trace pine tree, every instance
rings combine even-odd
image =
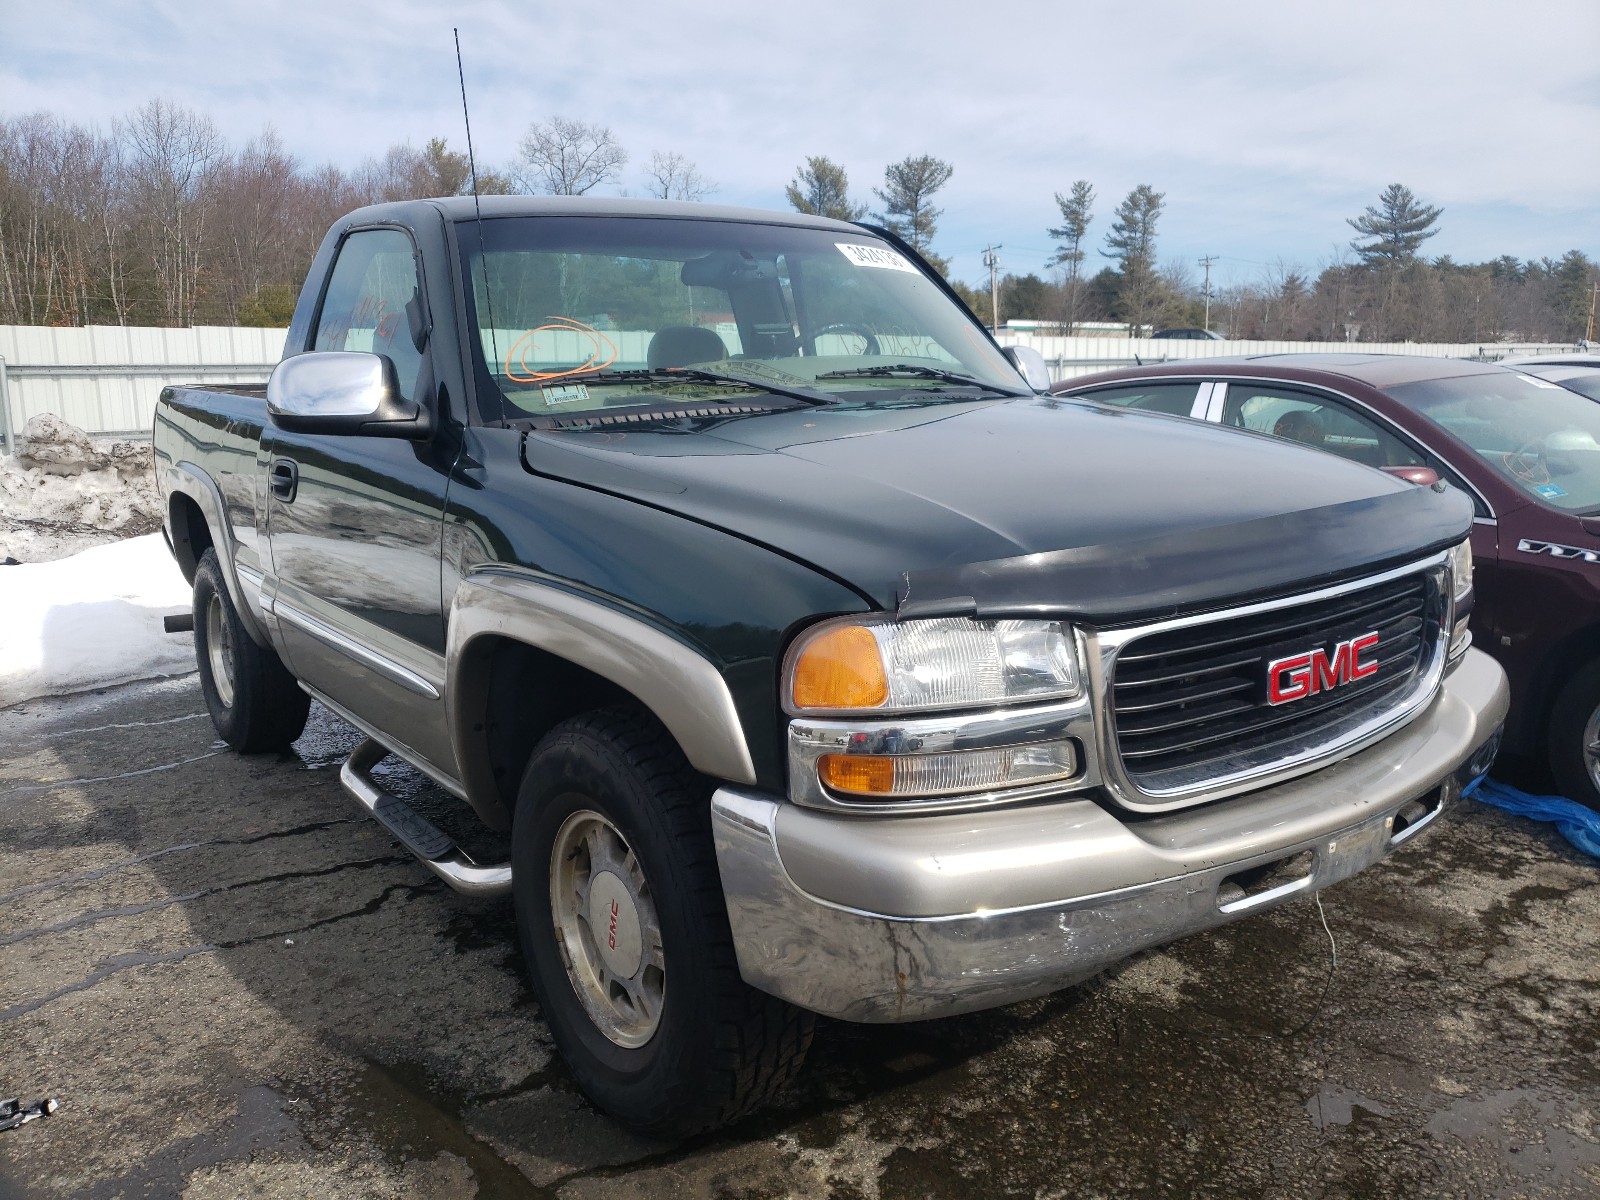
[[[946,265],[929,252],[942,210],[932,207],[931,197],[947,183],[953,173],[952,165],[929,155],[911,156],[886,168],[884,188],[874,188],[874,193],[884,205],[884,211],[875,215],[879,221],[943,271]]]
[[[1080,288],[1080,269],[1085,256],[1082,243],[1092,218],[1093,188],[1087,180],[1077,180],[1072,186],[1070,197],[1055,192],[1055,200],[1059,208],[1063,222],[1061,226],[1047,230],[1048,235],[1058,240],[1057,252],[1050,265],[1062,265],[1067,267],[1066,297],[1067,303],[1066,326],[1069,334],[1076,320]]]
[[[1141,184],[1131,190],[1114,212],[1115,220],[1105,239],[1106,248],[1101,254],[1118,262],[1117,315],[1133,327],[1136,334],[1141,326],[1149,324],[1160,309],[1162,298],[1161,282],[1155,271],[1155,227],[1164,205],[1164,194],[1155,192],[1149,185]]]
[[[1407,266],[1416,260],[1417,252],[1425,240],[1438,234],[1434,224],[1442,212],[1442,208],[1422,205],[1408,188],[1397,182],[1388,186],[1380,197],[1378,206],[1368,206],[1360,217],[1347,219],[1348,224],[1369,241],[1353,240],[1350,244],[1366,265],[1395,268]]]
[[[797,169],[794,181],[785,188],[788,200],[798,212],[845,221],[857,221],[866,215],[867,206],[853,204],[848,197],[848,179],[845,169],[824,156],[808,157],[804,166]]]

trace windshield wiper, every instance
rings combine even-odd
[[[829,394],[799,385],[774,383],[760,377],[694,367],[662,367],[615,370],[605,369],[570,373],[552,383],[671,382],[697,382],[745,387],[818,405],[836,403],[837,398]]]
[[[871,378],[890,378],[902,376],[932,379],[959,385],[974,387],[1002,395],[1021,396],[1025,393],[997,386],[967,375],[943,369],[914,364],[890,364],[835,371],[819,374],[816,379]]]

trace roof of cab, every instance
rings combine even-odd
[[[450,222],[474,221],[480,212],[484,219],[537,216],[579,216],[632,217],[757,223],[816,228],[860,235],[862,227],[833,219],[798,213],[680,201],[572,196],[489,195],[475,201],[471,195],[387,203],[356,210],[342,218],[343,223],[406,219],[421,205],[439,212]]]

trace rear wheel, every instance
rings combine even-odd
[[[215,549],[207,549],[198,564],[193,591],[194,637],[202,691],[217,732],[231,747],[245,754],[285,748],[301,735],[307,720],[310,701],[272,649],[258,644],[249,636],[225,587]]]
[[[513,822],[513,881],[519,933],[535,989],[557,1046],[589,1098],[622,1123],[652,1136],[681,1137],[725,1124],[764,1102],[798,1071],[812,1035],[814,1017],[744,984],[738,972],[711,837],[708,782],[691,769],[670,736],[647,713],[615,707],[574,718],[553,729],[534,750],[521,785]]]
[[[1600,661],[1581,669],[1561,690],[1552,706],[1548,737],[1550,768],[1562,795],[1600,810]]]

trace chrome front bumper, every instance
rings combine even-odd
[[[1005,1004],[1069,986],[1134,953],[1275,905],[1354,875],[1421,831],[1482,770],[1505,716],[1509,696],[1503,670],[1483,653],[1470,650],[1423,714],[1383,741],[1330,766],[1273,787],[1169,815],[1124,822],[1093,800],[1077,797],[1004,809],[928,816],[870,817],[815,811],[746,789],[721,788],[712,799],[716,846],[741,973],[750,984],[818,1013],[866,1023],[928,1019]],[[1279,878],[1254,878],[1277,863]]]

